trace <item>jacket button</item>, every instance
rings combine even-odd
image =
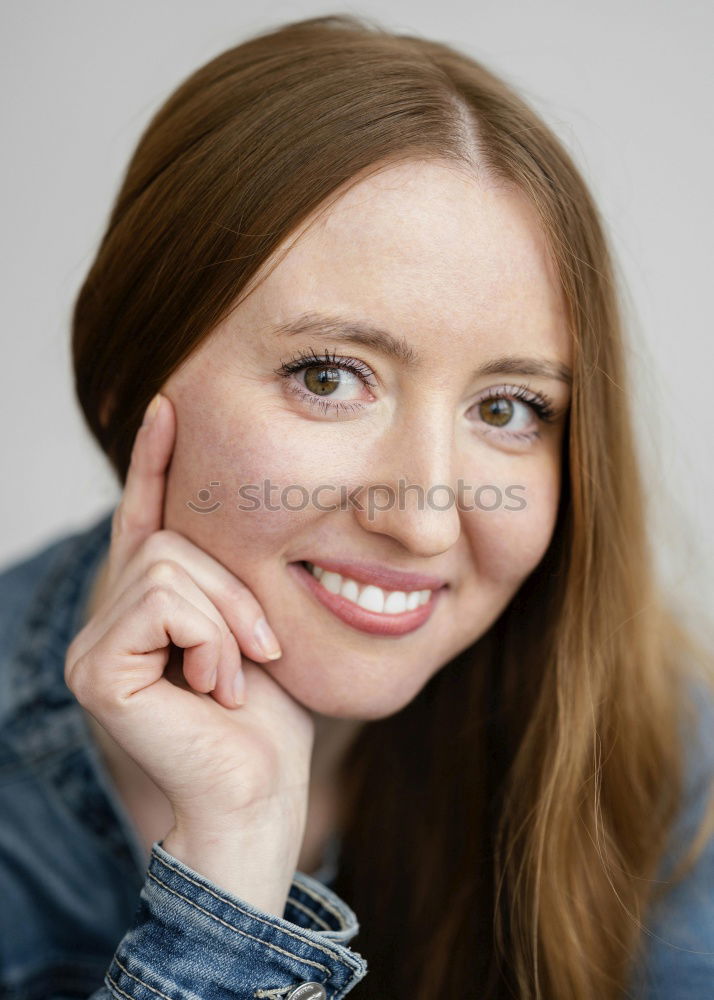
[[[314,982],[308,982],[299,985],[292,990],[287,996],[286,1000],[326,1000],[327,995],[325,989],[321,984]]]

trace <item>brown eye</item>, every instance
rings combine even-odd
[[[492,398],[482,401],[479,405],[479,413],[484,418],[485,422],[498,427],[506,426],[512,418],[513,414],[513,402],[506,398]]]
[[[309,390],[317,395],[331,395],[340,385],[340,369],[323,367],[316,367],[306,368],[304,384]]]

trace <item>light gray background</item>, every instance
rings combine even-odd
[[[69,318],[73,300],[91,261],[127,160],[148,118],[186,75],[217,53],[263,28],[298,18],[343,10],[375,17],[388,29],[417,33],[454,44],[503,74],[540,112],[568,146],[601,206],[622,276],[636,376],[633,391],[651,501],[659,563],[676,603],[708,627],[712,602],[713,388],[712,303],[712,41],[714,6],[707,2],[527,0],[448,0],[343,4],[270,2],[258,5],[225,0],[115,0],[4,0],[0,9],[2,121],[2,326],[0,377],[2,492],[0,567],[67,531],[79,529],[119,499],[108,465],[85,429],[73,392],[69,358]]]

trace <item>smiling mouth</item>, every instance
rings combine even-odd
[[[306,561],[302,561],[301,565],[318,581],[319,585],[331,594],[338,595],[360,608],[378,614],[396,615],[414,610],[427,604],[431,599],[433,591],[429,589],[407,591],[389,590],[373,584],[359,582],[342,574],[330,571]]]

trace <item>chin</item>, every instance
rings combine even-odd
[[[293,674],[288,669],[281,671],[276,664],[265,665],[275,681],[306,709],[328,717],[357,721],[370,721],[388,717],[400,711],[416,697],[420,689],[404,683],[392,690],[385,682],[384,675],[358,677],[358,670],[346,659],[342,662],[340,675],[336,677],[328,671],[320,683],[316,683],[317,669],[313,663],[309,673]]]

